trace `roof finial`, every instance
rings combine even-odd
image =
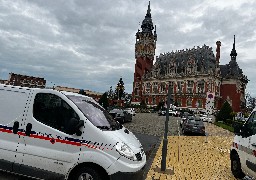
[[[235,49],[235,34],[234,37],[233,49]]]
[[[233,48],[230,55],[232,58],[233,59],[235,60],[237,55],[235,48],[235,36],[234,34],[234,39]]]

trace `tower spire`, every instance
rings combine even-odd
[[[149,2],[147,12],[145,17],[143,21],[142,22],[141,29],[142,27],[142,32],[151,32],[152,34],[152,31],[154,28],[151,16],[150,1]]]
[[[234,39],[233,48],[230,55],[232,60],[236,60],[237,52],[236,54],[235,43],[235,36],[234,34]]]
[[[147,12],[146,17],[150,17],[151,19],[151,11],[150,6],[150,2],[149,0],[148,8]]]

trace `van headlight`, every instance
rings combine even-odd
[[[136,160],[135,154],[131,148],[126,144],[122,142],[118,142],[116,145],[116,149],[119,154],[128,158],[132,160]]]

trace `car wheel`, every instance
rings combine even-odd
[[[82,167],[78,169],[76,169],[78,170],[74,172],[73,176],[68,179],[81,180],[102,180],[102,179],[99,173],[95,169],[88,167]]]
[[[244,178],[245,176],[246,175],[242,172],[240,160],[239,156],[235,153],[235,155],[234,153],[231,157],[231,168],[232,174],[233,174],[235,178]]]

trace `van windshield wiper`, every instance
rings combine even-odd
[[[109,130],[110,128],[107,126],[96,126],[97,128]]]

